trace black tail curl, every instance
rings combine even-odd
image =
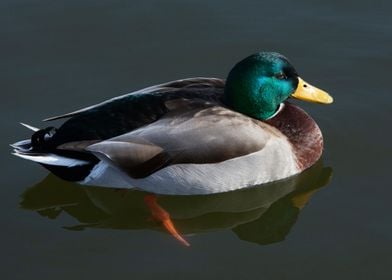
[[[46,164],[41,164],[51,172],[57,176],[65,180],[72,181],[80,181],[84,179],[89,174],[93,167],[97,164],[99,160],[95,156],[91,154],[82,152],[57,149],[58,144],[60,144],[56,140],[55,136],[58,131],[58,129],[54,127],[46,127],[48,128],[41,129],[35,132],[31,137],[30,143],[25,144],[29,146],[28,150],[25,149],[24,152],[31,154],[39,154],[43,155],[50,153],[57,155],[87,162],[86,164],[73,166],[70,167],[66,166],[61,166]],[[20,151],[21,151],[23,147],[19,145],[15,148]]]
[[[31,137],[31,146],[33,150],[46,150],[54,147],[54,145],[53,141],[51,141],[53,137],[56,133],[57,132],[57,128],[53,127],[46,127],[48,128],[41,129],[35,132]]]

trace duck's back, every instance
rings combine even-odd
[[[167,83],[151,87],[144,89],[108,100],[99,104],[66,114],[46,119],[50,121],[62,118],[69,118],[56,132],[51,140],[54,146],[73,141],[88,140],[103,140],[123,134],[153,122],[157,120],[170,111],[167,105],[167,101],[183,98],[204,100],[209,102],[218,103],[222,102],[224,87],[224,81],[220,79],[210,78],[192,78]]]

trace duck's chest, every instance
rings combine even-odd
[[[310,167],[321,157],[323,149],[323,139],[321,131],[316,122],[302,109],[286,101],[282,110],[276,117],[266,121],[265,122],[279,130],[287,139],[289,141],[293,148],[294,153],[301,171]]]

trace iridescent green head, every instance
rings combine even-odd
[[[270,52],[261,52],[248,57],[236,64],[230,72],[226,80],[225,95],[228,105],[237,111],[250,116],[261,120],[265,120],[271,117],[278,109],[280,104],[291,96],[320,103],[331,103],[332,99],[328,94],[304,82],[298,75],[295,69],[284,56],[278,53]]]

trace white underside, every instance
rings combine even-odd
[[[182,164],[172,165],[162,169],[145,178],[137,179],[132,178],[107,162],[103,161],[96,165],[88,177],[79,183],[90,185],[124,188],[136,188],[150,192],[164,194],[182,195],[203,194],[208,194],[229,191],[278,180],[291,176],[300,172],[293,154],[292,148],[285,138],[275,138],[274,141],[268,141],[265,147],[261,150],[257,152],[218,163],[206,164]]]

